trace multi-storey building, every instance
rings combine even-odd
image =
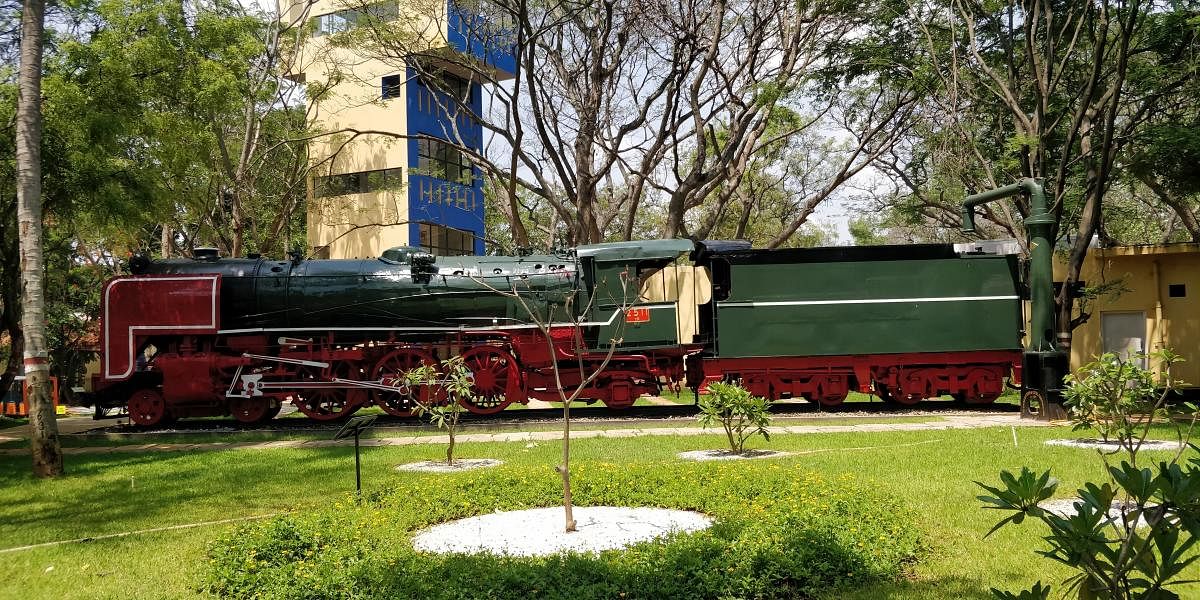
[[[511,54],[499,53],[479,42],[467,27],[481,19],[444,0],[418,7],[417,0],[348,3],[344,0],[279,0],[281,17],[287,23],[307,23],[307,35],[287,76],[306,85],[310,125],[320,134],[309,143],[310,176],[308,202],[308,240],[316,256],[334,258],[377,256],[390,246],[419,246],[437,255],[483,254],[484,222],[483,184],[481,174],[459,146],[482,150],[482,130],[478,123],[447,109],[460,102],[477,114],[482,110],[482,86],[466,69],[457,68],[453,53],[471,53],[503,80],[516,70]],[[331,36],[380,20],[412,34],[412,45],[425,47],[418,58],[388,59],[329,43]]]

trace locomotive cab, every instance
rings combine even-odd
[[[680,278],[667,278],[674,270],[667,270],[681,257],[691,252],[695,246],[688,240],[654,240],[638,242],[621,242],[581,246],[577,252],[584,281],[584,290],[590,300],[585,318],[591,328],[588,344],[595,350],[607,350],[614,339],[618,341],[617,349],[626,350],[679,346],[680,293],[673,291]]]

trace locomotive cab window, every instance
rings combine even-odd
[[[717,301],[722,301],[726,300],[730,297],[731,289],[731,269],[728,260],[718,258],[711,261],[712,293],[712,298]]]

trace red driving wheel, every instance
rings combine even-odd
[[[413,348],[399,348],[388,353],[376,363],[372,375],[375,380],[382,382],[386,379],[392,380],[396,391],[371,390],[372,401],[388,414],[400,417],[407,417],[415,414],[418,402],[422,400],[420,387],[411,387],[403,382],[404,374],[420,366],[429,366],[436,367],[437,363],[431,355],[424,351]]]
[[[167,419],[166,403],[160,392],[154,389],[144,388],[136,391],[129,398],[127,403],[129,419],[137,425],[147,427],[158,425]]]
[[[471,372],[474,381],[471,397],[461,398],[460,403],[471,412],[477,414],[495,414],[505,409],[512,401],[505,396],[510,382],[518,382],[520,377],[516,360],[510,353],[496,346],[479,346],[470,349],[462,354],[463,365]]]

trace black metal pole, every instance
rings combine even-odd
[[[356,489],[359,495],[361,495],[361,477],[359,451],[359,435],[360,431],[357,427],[354,432],[355,450]]]

